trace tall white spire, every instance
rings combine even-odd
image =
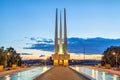
[[[58,52],[58,9],[56,7],[56,15],[55,28],[55,39],[54,44],[55,42],[54,49],[55,54],[59,53]]]
[[[67,40],[67,33],[66,20],[66,9],[64,7],[64,54],[67,54],[68,53],[68,49]]]
[[[62,45],[62,21],[61,10],[60,12],[60,37],[59,50],[59,54],[63,54]]]

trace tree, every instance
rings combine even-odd
[[[20,54],[17,54],[16,59],[17,65],[20,66],[21,66],[21,59]]]
[[[110,64],[112,66],[116,66],[116,63],[118,67],[119,63],[120,65],[120,46],[112,46],[108,48],[104,51],[102,59],[102,64],[104,62],[106,64]],[[116,54],[114,56],[113,53],[114,51]],[[117,54],[117,62],[116,61],[116,56]]]
[[[0,65],[3,65],[4,57],[4,47],[0,47]]]
[[[15,65],[21,66],[21,60],[20,53],[19,55],[13,47],[10,47],[5,50],[4,51],[4,47],[0,47],[0,65],[4,65],[4,67],[11,67],[13,63],[14,64],[17,64]]]
[[[9,63],[11,67],[12,64],[16,64],[17,66],[21,66],[21,58],[19,52],[18,54],[14,48],[10,47],[11,48],[7,48],[8,52],[12,53],[10,54]]]

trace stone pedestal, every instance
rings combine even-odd
[[[54,66],[60,65],[67,66],[68,66],[68,61],[70,57],[70,55],[68,54],[54,54],[53,53],[52,58],[54,62]]]

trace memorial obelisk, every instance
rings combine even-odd
[[[58,9],[56,9],[56,16],[55,29],[55,38],[54,45],[55,43],[54,47],[54,51],[56,55],[58,52]]]
[[[66,21],[66,9],[64,7],[64,54],[67,54],[68,52],[67,39],[67,34]]]
[[[63,54],[62,43],[62,22],[61,11],[60,13],[60,37],[59,50],[59,54]]]
[[[68,53],[67,39],[67,33],[66,20],[66,9],[64,9],[64,52],[63,49],[62,44],[63,46],[62,41],[62,16],[60,11],[60,36],[59,47],[59,51],[58,48],[58,9],[56,9],[56,19],[55,23],[56,21],[55,26],[55,39],[54,52],[56,53],[52,54],[53,64],[55,66],[61,65],[64,66],[68,66],[68,61],[70,57],[70,55]]]

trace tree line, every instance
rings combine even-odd
[[[16,64],[17,66],[21,66],[21,60],[20,53],[17,53],[15,49],[12,47],[6,48],[6,50],[3,46],[1,47],[0,48],[0,65],[3,65],[5,67],[3,68],[10,67],[13,65],[11,64]]]
[[[108,48],[103,52],[102,63],[103,67],[105,64],[109,64],[113,67],[114,66],[119,66],[120,62],[120,46],[112,46]]]

